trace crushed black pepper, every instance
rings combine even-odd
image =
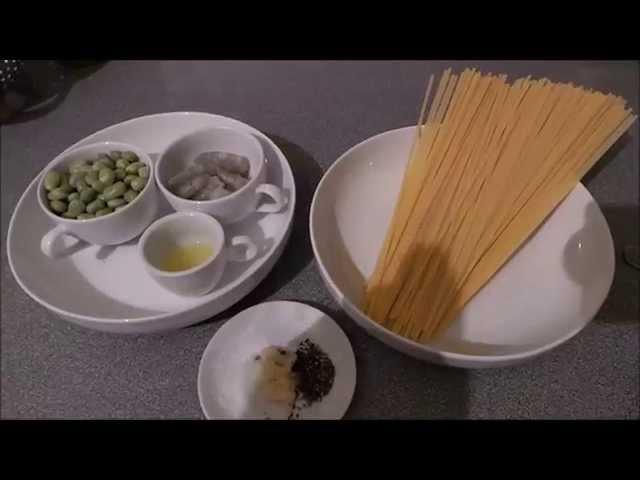
[[[291,405],[291,409],[289,415],[287,419],[290,420],[295,417],[295,418],[299,418],[299,412],[303,405],[298,404],[298,391],[296,390],[294,399]]]
[[[295,359],[290,368],[295,387],[293,392],[294,398],[290,405],[289,419],[299,419],[301,415],[301,410],[320,400],[330,392],[335,378],[335,366],[327,354],[308,338],[298,344],[295,354]],[[289,353],[285,348],[277,348],[277,352],[283,357]],[[271,359],[275,365],[283,367],[282,359]],[[262,355],[257,355],[253,358],[257,361],[262,359]],[[267,413],[263,412],[264,418],[268,418]]]
[[[314,343],[306,339],[300,343],[296,351],[296,359],[293,364],[291,370],[296,376],[296,392],[299,397],[309,405],[322,399],[332,388],[335,376],[335,368],[330,358]]]

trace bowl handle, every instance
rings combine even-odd
[[[282,210],[287,205],[287,199],[280,188],[272,184],[262,183],[256,189],[257,194],[263,194],[269,197],[273,200],[273,203],[262,204],[256,208],[256,212],[263,213],[276,213]]]
[[[232,248],[230,250],[229,261],[240,262],[249,261],[253,260],[256,256],[258,252],[257,246],[255,244],[248,236],[240,235],[234,236],[231,240]],[[234,248],[241,245],[246,246],[246,251],[240,254],[239,249]]]
[[[41,243],[41,251],[47,256],[51,258],[58,258],[64,254],[67,249],[65,247],[61,241],[64,235],[70,235],[79,240],[82,241],[72,233],[64,227],[60,225],[58,225],[43,236]]]

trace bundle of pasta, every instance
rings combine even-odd
[[[636,119],[622,98],[567,84],[524,78],[509,84],[505,75],[484,75],[470,68],[458,76],[444,71],[431,101],[432,76],[426,92],[410,156],[393,216],[373,274],[367,284],[363,308],[371,318],[398,334],[417,341],[427,341],[443,331],[456,317],[464,306],[491,278],[577,184],[584,175]]]

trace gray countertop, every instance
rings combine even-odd
[[[2,235],[4,247],[10,217],[21,194],[40,169],[61,150],[98,129],[133,117],[160,112],[185,110],[206,111],[233,117],[253,125],[274,139],[291,161],[300,198],[293,234],[282,258],[266,279],[232,312],[269,299],[286,299],[310,302],[330,312],[350,338],[357,358],[358,384],[347,418],[627,418],[639,416],[639,274],[619,259],[622,245],[638,242],[639,122],[588,176],[585,183],[602,208],[610,226],[617,250],[616,275],[610,295],[594,321],[577,336],[554,350],[524,365],[505,369],[469,371],[439,367],[404,356],[367,335],[341,312],[322,284],[309,244],[307,217],[311,196],[322,174],[343,151],[373,134],[415,123],[427,73],[440,71],[444,66],[478,66],[484,71],[540,76],[576,83],[624,96],[637,113],[640,87],[638,63],[632,62],[246,62],[141,62],[110,62],[77,82],[59,105],[42,115],[1,127],[2,199]],[[30,299],[15,282],[2,249],[1,416],[5,418],[202,418],[196,391],[198,361],[209,339],[231,314],[222,314],[213,321],[161,335],[120,336],[90,331],[64,322]]]

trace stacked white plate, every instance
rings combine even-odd
[[[66,238],[68,250],[65,258],[52,260],[40,252],[40,238],[54,226],[38,207],[36,192],[38,178],[34,179],[20,199],[10,222],[7,245],[9,264],[18,283],[34,300],[64,319],[93,329],[121,333],[146,333],[177,328],[203,321],[228,308],[250,292],[271,270],[282,253],[290,233],[296,201],[296,193],[293,174],[285,156],[271,140],[256,129],[234,119],[204,113],[181,112],[145,116],[108,127],[78,142],[68,149],[101,141],[115,141],[135,145],[150,154],[153,161],[176,138],[207,127],[231,127],[251,133],[261,142],[267,161],[267,181],[281,188],[289,200],[287,207],[279,213],[251,215],[241,222],[227,228],[228,235],[247,235],[258,244],[259,253],[252,262],[229,264],[215,290],[204,296],[195,298],[182,297],[163,289],[148,276],[136,251],[137,239],[116,247],[92,246]],[[171,212],[169,205],[162,199],[159,217]]]

